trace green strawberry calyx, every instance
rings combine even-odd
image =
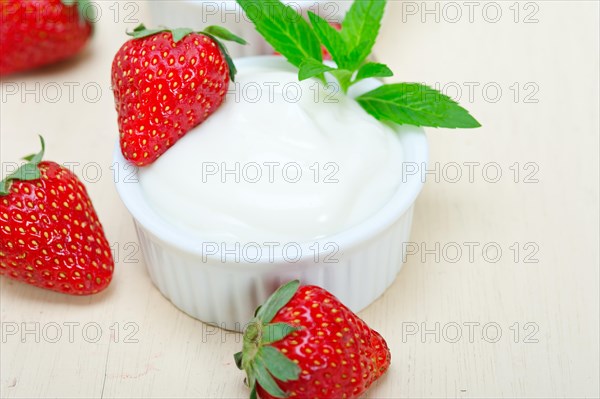
[[[243,350],[233,355],[238,368],[245,371],[247,376],[247,383],[251,390],[250,399],[257,398],[256,387],[257,383],[273,397],[284,398],[288,396],[278,385],[275,380],[283,382],[298,379],[301,371],[299,366],[270,344],[279,341],[300,328],[284,323],[271,323],[277,312],[289,302],[298,290],[300,283],[297,279],[280,286],[263,305],[257,308],[255,316],[248,325],[243,337]]]
[[[0,182],[0,196],[5,196],[10,194],[10,187],[13,180],[29,181],[39,179],[41,176],[38,166],[42,159],[45,151],[45,143],[43,138],[40,134],[41,151],[36,154],[32,154],[22,158],[27,162],[22,165],[14,172],[1,181]]]
[[[144,24],[140,24],[131,32],[126,32],[127,34],[135,39],[139,39],[149,37],[164,32],[171,32],[173,41],[176,44],[186,36],[192,33],[198,33],[210,37],[218,46],[224,56],[230,71],[231,80],[234,81],[237,70],[227,48],[222,41],[231,41],[243,45],[247,44],[246,40],[234,34],[224,27],[213,25],[207,27],[200,31],[195,31],[189,28],[180,28],[172,29],[165,27],[161,27],[154,29],[147,29]]]
[[[93,28],[94,21],[95,23],[98,19],[97,14],[96,5],[92,4],[92,0],[61,0],[62,4],[69,7],[76,5],[81,23],[89,22]]]

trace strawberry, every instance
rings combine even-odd
[[[184,28],[172,30],[164,29],[150,30],[141,25],[129,34],[134,38],[125,43],[116,54],[112,66],[112,83],[117,111],[122,153],[126,159],[139,166],[151,164],[191,129],[206,120],[222,103],[229,86],[229,79],[233,79],[236,71],[226,49],[216,37],[245,44],[244,40],[219,27],[208,27],[201,33]]]
[[[44,142],[41,136],[42,152],[25,158],[28,162],[0,183],[0,275],[36,286],[72,295],[84,295],[97,293],[107,287],[111,280],[114,267],[111,251],[98,218],[84,186],[72,172],[53,162],[41,160],[44,153]]]
[[[89,4],[89,0],[0,0],[0,16],[1,20],[0,29],[0,75],[23,71],[49,64],[68,58],[76,54],[84,47],[92,33],[92,25],[88,17],[94,9]]]
[[[347,398],[358,398],[389,368],[391,356],[387,344],[380,334],[370,328],[356,315],[329,292],[317,286],[299,286],[299,281],[292,281],[279,288],[257,311],[255,317],[245,330],[243,350],[234,356],[237,366],[246,372],[248,385],[252,388],[251,398],[258,396],[263,399],[280,398],[284,397],[336,399]]]

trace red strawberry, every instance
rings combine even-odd
[[[97,293],[107,287],[112,277],[114,264],[110,248],[91,202],[84,186],[73,173],[57,164],[49,161],[40,162],[44,152],[44,140],[40,137],[42,144],[41,153],[24,158],[29,161],[0,183],[0,274],[35,286],[73,295],[84,295]]]
[[[247,372],[247,382],[252,389],[251,398],[257,395],[263,399],[288,397],[333,399],[358,398],[389,368],[391,356],[385,340],[331,294],[320,287],[312,286],[299,286],[299,281],[293,281],[281,287],[257,311],[256,316],[249,325],[244,335],[243,351],[235,355],[236,365]]]
[[[225,48],[214,36],[244,44],[242,39],[219,27],[210,27],[199,33],[194,32],[190,29],[159,30],[148,30],[141,24],[130,34],[134,39],[127,41],[116,54],[112,66],[112,83],[118,115],[121,149],[125,158],[139,166],[151,164],[192,128],[205,120],[220,106],[228,89],[230,76],[233,80],[236,71]]]
[[[87,42],[92,32],[92,26],[89,20],[83,17],[90,15],[94,8],[89,5],[89,0],[34,0],[0,0],[0,75],[22,71],[53,63],[70,57],[78,53]]]

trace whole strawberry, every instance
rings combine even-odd
[[[389,368],[391,356],[385,340],[331,294],[320,287],[312,286],[299,286],[299,281],[292,281],[279,288],[256,313],[255,317],[246,330],[244,337],[243,351],[236,354],[235,359],[239,368],[246,371],[248,383],[252,390],[251,398],[258,396],[263,399],[289,397],[323,399],[358,398]]]
[[[233,79],[236,71],[226,49],[215,37],[244,44],[244,40],[219,27],[208,27],[202,32],[195,32],[186,28],[172,30],[164,29],[150,30],[141,25],[129,34],[134,38],[125,43],[116,54],[112,66],[112,85],[115,98],[122,153],[126,159],[139,166],[145,166],[155,161],[193,127],[201,123],[215,111],[223,101],[229,86],[229,79]]]
[[[23,71],[49,64],[68,58],[78,53],[87,42],[92,32],[92,25],[87,17],[92,17],[93,8],[87,0],[0,0],[0,16],[1,20],[0,29],[0,75]]]
[[[53,162],[41,161],[44,151],[44,142],[41,136],[42,152],[25,158],[28,162],[0,183],[0,275],[39,287],[73,295],[84,295],[97,293],[107,287],[112,278],[114,264],[110,248],[91,202],[84,186],[72,172]]]

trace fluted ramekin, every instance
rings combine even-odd
[[[403,152],[404,169],[413,173],[398,171],[402,175],[401,182],[393,196],[384,206],[366,220],[348,229],[316,241],[295,243],[293,256],[284,256],[266,248],[251,255],[233,247],[201,242],[185,233],[156,213],[149,204],[137,179],[137,169],[123,158],[118,142],[114,152],[114,162],[119,171],[116,186],[122,200],[133,217],[147,268],[154,285],[177,307],[193,317],[229,330],[242,330],[254,311],[279,285],[292,279],[300,279],[303,284],[314,284],[329,290],[354,311],[359,311],[373,302],[392,284],[403,263],[405,246],[410,234],[414,203],[423,186],[423,182],[419,173],[414,173],[415,167],[422,168],[428,161],[428,148],[424,131],[419,127],[396,127]],[[254,65],[290,67],[283,58],[270,56],[236,59],[238,70]],[[378,81],[370,79],[359,83],[352,94],[357,95],[381,85]]]
[[[273,50],[256,31],[253,25],[234,0],[151,0],[147,2],[152,20],[153,26],[162,25],[172,27],[186,27],[199,30],[210,25],[218,25],[223,26],[247,40],[249,44],[245,46],[233,44],[228,46],[231,56],[235,57],[273,54]],[[341,21],[352,2],[348,1],[314,0],[283,0],[289,5],[299,12],[305,14],[309,11],[317,13],[329,21]]]

